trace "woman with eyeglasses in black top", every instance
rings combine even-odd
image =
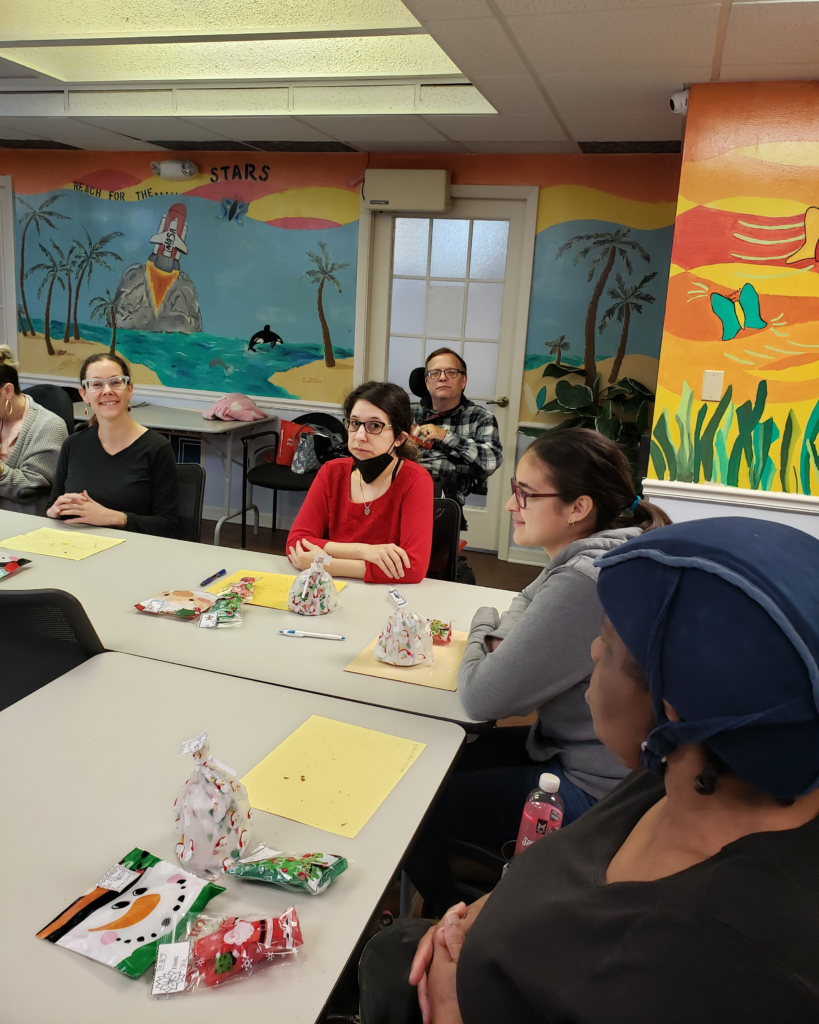
[[[162,435],[139,424],[129,414],[133,389],[128,364],[117,354],[98,354],[87,357],[80,371],[80,395],[93,412],[88,428],[68,437],[62,447],[46,516],[73,524],[118,528],[133,532],[173,537],[177,530],[178,486],[176,466],[170,445]]]
[[[344,409],[351,458],[334,459],[320,468],[286,541],[290,561],[299,571],[310,566],[316,549],[323,549],[331,558],[327,568],[332,575],[356,578],[375,583],[420,582],[428,570],[432,539],[433,485],[430,475],[415,462],[416,446],[409,440],[413,417],[407,393],[395,384],[371,381],[359,386],[345,398]]]

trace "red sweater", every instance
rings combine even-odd
[[[379,567],[366,561],[365,581],[385,584],[418,583],[426,576],[431,552],[433,512],[433,483],[430,474],[414,462],[405,460],[388,490],[372,502],[369,515],[365,515],[364,506],[350,501],[350,478],[354,467],[351,457],[329,461],[322,466],[309,490],[288,536],[287,549],[293,548],[298,540],[306,540],[323,547],[327,542],[379,544],[394,543],[405,550],[410,560],[410,567],[401,581],[387,577]]]

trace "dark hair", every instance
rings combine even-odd
[[[395,384],[387,382],[369,381],[361,384],[346,396],[343,405],[345,418],[349,419],[356,401],[363,400],[373,404],[388,416],[396,437],[403,432],[410,435],[414,420],[408,395],[402,388]],[[414,461],[417,457],[417,446],[408,439],[395,449],[395,455],[402,459]]]
[[[130,369],[126,361],[118,353],[108,353],[101,352],[91,354],[86,358],[81,367],[79,373],[79,380],[81,384],[86,378],[86,374],[89,366],[96,362],[104,360],[111,360],[118,364],[124,375],[130,377],[131,373]]]
[[[639,526],[644,531],[668,525],[672,522],[662,509],[638,497],[635,491],[628,460],[616,443],[597,432],[586,428],[572,428],[563,430],[559,429],[540,435],[525,452],[536,457],[548,467],[555,487],[562,501],[567,504],[586,494],[593,500],[595,515],[594,527],[596,531],[628,526]]]
[[[18,364],[15,359],[12,351],[8,346],[2,345],[0,348],[0,387],[11,382],[15,394],[20,394],[19,379],[17,370]]]
[[[461,355],[450,348],[446,347],[442,347],[432,352],[425,360],[424,366],[426,368],[431,360],[439,356],[448,355],[452,355],[459,361],[461,369],[465,375],[467,372],[467,364]]]

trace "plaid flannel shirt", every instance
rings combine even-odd
[[[429,471],[432,477],[443,484],[446,492],[463,506],[470,483],[476,478],[482,480],[492,475],[502,465],[503,457],[497,422],[494,416],[485,409],[462,396],[459,405],[453,409],[440,413],[433,411],[430,397],[425,397],[419,402],[411,403],[416,425],[431,423],[447,431],[443,439],[434,441],[430,449],[418,448],[418,463]]]

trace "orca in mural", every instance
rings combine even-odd
[[[284,344],[283,339],[277,334],[271,330],[268,323],[264,328],[253,335],[249,341],[248,347],[249,351],[255,351],[256,344],[269,344],[272,348],[277,344]]]
[[[117,327],[154,332],[194,333],[203,331],[202,318],[196,289],[190,277],[180,269],[180,257],[188,252],[186,240],[188,230],[187,211],[182,203],[174,203],[160,221],[157,232],[148,239],[154,249],[145,262],[134,264],[125,269],[117,287],[123,311],[117,318]]]

